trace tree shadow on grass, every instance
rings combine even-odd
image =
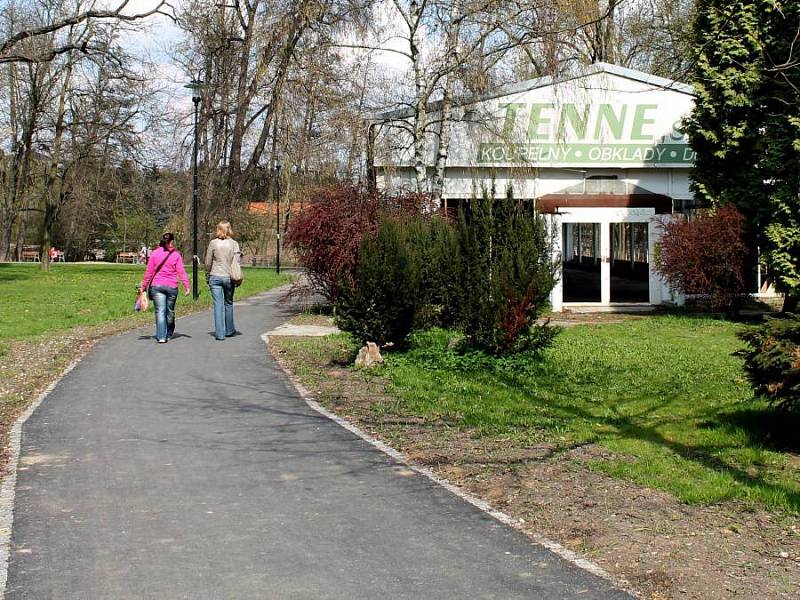
[[[763,410],[751,409],[745,409],[717,416],[718,423],[709,422],[708,427],[721,426],[729,426],[738,428],[746,433],[751,443],[760,445],[772,450],[784,452],[800,453],[800,438],[797,434],[800,429],[800,415],[768,409]]]
[[[793,486],[770,480],[769,473],[759,469],[755,473],[742,466],[727,461],[718,454],[727,450],[734,450],[740,446],[733,444],[701,444],[689,445],[667,439],[656,431],[655,427],[638,425],[627,419],[619,419],[618,424],[618,439],[637,439],[661,446],[683,459],[694,463],[707,469],[728,475],[743,488],[750,488],[750,492],[730,496],[724,495],[714,500],[714,503],[731,499],[748,499],[760,503],[768,508],[777,508],[800,514],[800,492]],[[775,503],[770,502],[771,498]]]
[[[19,281],[32,279],[39,270],[28,268],[23,269],[16,265],[4,265],[0,264],[0,283],[4,282]]]
[[[800,513],[800,492],[792,487],[771,481],[767,472],[754,474],[744,467],[725,460],[721,455],[724,451],[737,449],[740,445],[733,443],[711,443],[687,444],[666,437],[659,429],[672,421],[671,416],[654,417],[653,413],[664,410],[667,406],[681,398],[680,392],[633,415],[623,414],[614,405],[606,416],[598,415],[566,399],[563,393],[546,400],[550,409],[566,420],[581,420],[598,423],[606,432],[594,438],[599,443],[613,439],[622,440],[627,439],[638,440],[662,447],[679,457],[714,471],[723,472],[742,485],[760,488],[764,493],[764,497],[783,497],[789,510]],[[765,445],[763,437],[759,438],[759,432],[766,433],[772,431],[773,448],[777,448],[775,435],[777,424],[773,419],[786,419],[785,423],[780,423],[781,439],[791,439],[790,432],[797,432],[800,420],[787,419],[787,415],[774,414],[765,419],[765,413],[745,410],[730,414],[710,414],[707,423],[724,427],[734,415],[740,427],[751,432],[753,445]],[[514,376],[502,375],[498,377],[505,385],[520,386],[521,382]],[[559,396],[566,401],[558,401]],[[799,444],[793,441],[794,448]]]
[[[768,474],[754,474],[741,466],[727,461],[720,456],[723,451],[735,449],[739,446],[733,443],[687,444],[666,438],[658,429],[662,423],[660,420],[646,425],[638,422],[644,415],[622,416],[600,419],[604,424],[613,426],[617,431],[609,437],[636,439],[660,446],[682,458],[714,471],[723,472],[731,477],[739,484],[761,488],[767,496],[784,497],[787,505],[793,511],[800,512],[800,492],[788,486],[769,480]],[[576,410],[580,414],[587,414],[583,411]]]

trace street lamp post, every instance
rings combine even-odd
[[[276,176],[275,186],[276,194],[275,192],[276,198],[276,273],[280,275],[280,248],[281,244],[280,221],[280,209],[281,191],[280,184],[281,186],[280,174],[281,166],[280,162],[276,162],[275,166]]]
[[[196,301],[199,295],[198,282],[198,242],[197,238],[198,222],[198,120],[199,104],[201,100],[202,82],[199,78],[195,78],[189,83],[184,86],[192,91],[192,100],[194,108],[194,138],[192,158],[192,221],[193,225],[192,230],[193,255],[192,260],[192,279],[193,297]]]

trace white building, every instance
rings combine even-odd
[[[553,230],[553,259],[562,261],[562,275],[550,298],[554,310],[580,305],[657,304],[678,301],[654,271],[654,251],[659,235],[658,219],[683,209],[692,198],[688,175],[695,156],[680,128],[682,119],[690,113],[694,97],[691,86],[621,67],[600,63],[586,68],[583,74],[560,78],[540,78],[508,86],[466,104],[457,106],[446,165],[443,201],[447,207],[456,205],[493,181],[499,194],[512,184],[516,198],[532,199]],[[378,116],[375,128],[374,172],[377,185],[386,190],[414,189],[415,175],[410,139],[400,123],[408,115],[398,111]],[[430,134],[426,151],[431,178],[438,136]],[[434,112],[430,122],[441,121]]]

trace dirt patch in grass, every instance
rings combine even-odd
[[[522,447],[510,439],[480,437],[444,419],[427,420],[404,411],[402,403],[387,392],[387,380],[348,367],[351,357],[345,343],[324,354],[314,350],[301,339],[272,337],[270,346],[275,357],[302,380],[324,406],[404,453],[413,462],[431,467],[438,475],[522,521],[524,531],[548,537],[590,559],[650,599],[796,598],[800,596],[800,524],[796,516],[759,510],[735,501],[712,506],[684,505],[669,494],[611,478],[588,468],[588,464],[610,458],[606,451],[590,444],[559,452],[549,445]]]
[[[293,324],[298,325],[305,325],[329,327],[334,327],[335,325],[333,317],[327,315],[310,312],[305,312],[298,315],[292,321]]]

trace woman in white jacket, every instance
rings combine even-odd
[[[221,221],[216,227],[215,238],[211,240],[205,255],[205,265],[207,281],[213,298],[214,308],[215,338],[219,341],[236,334],[233,312],[233,301],[235,285],[231,277],[231,266],[234,261],[239,261],[241,254],[239,244],[233,239],[231,226],[228,221]]]

